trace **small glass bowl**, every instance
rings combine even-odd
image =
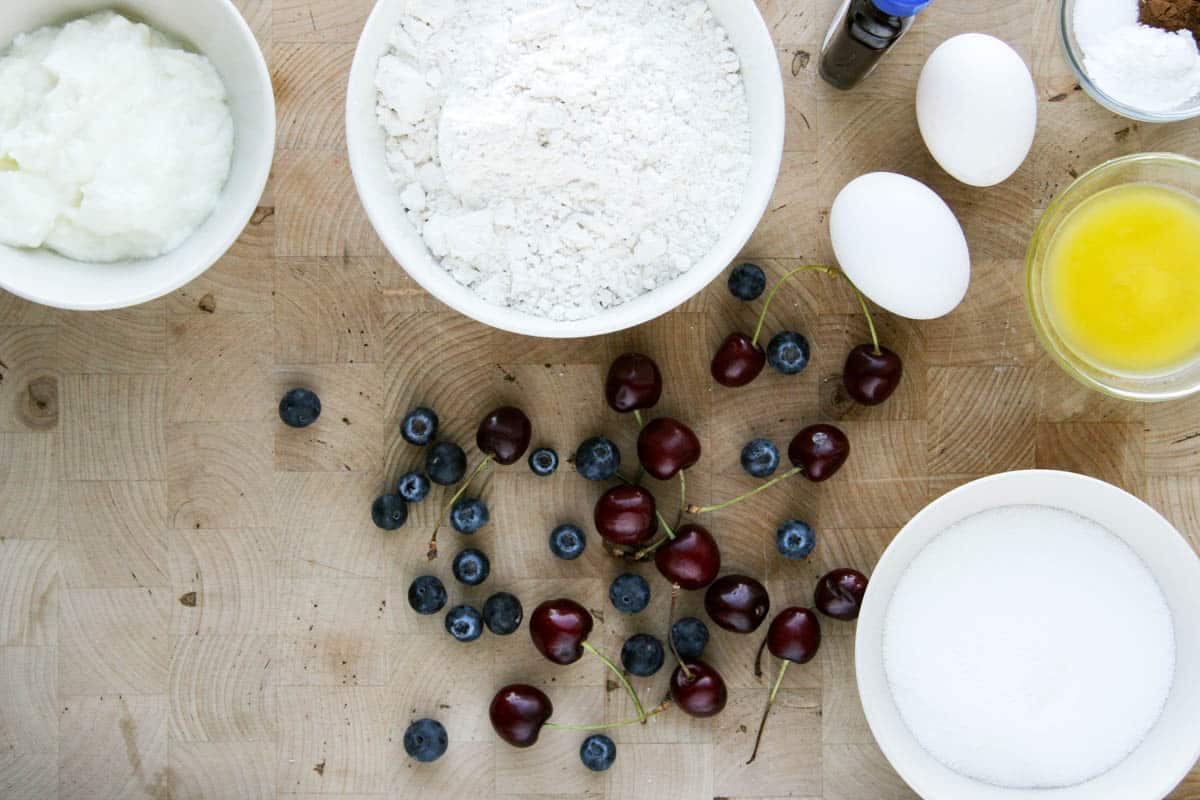
[[[1180,155],[1167,153],[1145,153],[1127,156],[1108,161],[1083,174],[1053,200],[1043,214],[1035,230],[1027,255],[1027,295],[1034,328],[1044,348],[1066,372],[1089,387],[1118,398],[1144,402],[1154,402],[1181,398],[1200,392],[1200,358],[1170,373],[1142,376],[1106,371],[1075,353],[1057,333],[1045,299],[1044,280],[1045,262],[1051,246],[1064,221],[1082,203],[1104,190],[1132,183],[1152,183],[1200,198],[1200,161]]]
[[[1200,116],[1200,93],[1182,105],[1169,111],[1147,111],[1130,106],[1108,95],[1093,82],[1085,70],[1083,50],[1075,35],[1074,28],[1074,17],[1076,0],[1061,0],[1060,5],[1059,31],[1066,58],[1080,85],[1096,102],[1111,111],[1122,116],[1139,121],[1153,123],[1162,123],[1186,120]]]

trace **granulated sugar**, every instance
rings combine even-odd
[[[487,301],[556,320],[582,319],[630,300],[687,271],[712,249],[739,206],[751,164],[749,114],[737,55],[705,2],[670,0],[410,0],[377,71],[379,120],[388,136],[387,163],[412,222],[443,267]]]
[[[924,748],[942,763],[963,775],[995,785],[1018,788],[1062,787],[1083,782],[1114,767],[1136,747],[1159,717],[1173,681],[1174,639],[1171,616],[1162,592],[1146,566],[1122,540],[1096,523],[1065,511],[1042,506],[1010,506],[974,515],[947,529],[918,554],[900,580],[886,615],[884,642],[885,671],[902,718]]]

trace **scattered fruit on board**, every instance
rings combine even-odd
[[[792,468],[780,473],[781,451],[768,439],[752,439],[741,451],[743,471],[763,482],[738,497],[705,506],[687,503],[687,473],[703,456],[702,440],[685,422],[666,416],[643,418],[661,399],[664,377],[652,357],[630,352],[613,360],[602,389],[608,406],[637,424],[637,473],[624,474],[619,446],[604,436],[589,437],[575,449],[572,461],[579,476],[594,483],[610,482],[593,507],[593,524],[605,551],[618,563],[652,562],[669,587],[670,609],[663,637],[643,631],[628,636],[621,647],[619,665],[593,645],[594,614],[570,596],[540,601],[528,616],[528,628],[533,648],[553,664],[570,665],[589,655],[600,660],[629,695],[636,715],[619,723],[571,724],[552,721],[553,705],[542,689],[520,683],[503,687],[493,698],[488,715],[499,738],[517,747],[533,746],[543,728],[591,731],[641,723],[676,706],[683,714],[703,718],[721,713],[729,693],[719,668],[703,658],[710,636],[707,624],[694,617],[674,619],[679,592],[704,591],[703,606],[711,623],[734,634],[754,634],[767,621],[772,602],[766,587],[751,575],[723,573],[719,535],[701,522],[703,515],[741,503],[781,482],[800,475],[817,484],[833,477],[850,456],[850,440],[838,427],[821,422],[797,431],[785,452]],[[439,437],[438,414],[419,406],[400,421],[401,437],[411,445],[426,448],[423,471],[410,470],[372,504],[371,515],[376,526],[390,532],[406,526],[410,505],[426,500],[434,483],[452,490],[437,516],[426,555],[438,558],[438,533],[445,520],[457,534],[470,537],[492,521],[492,512],[485,500],[468,494],[476,478],[489,466],[512,466],[525,457],[533,438],[532,423],[521,409],[501,406],[484,416],[476,430],[477,461],[471,470],[463,448]],[[780,671],[770,692],[751,762],[787,665],[811,661],[821,644],[818,612],[835,621],[856,619],[868,580],[857,570],[841,568],[824,575],[813,589],[813,609],[791,606],[775,615],[762,646],[782,661]],[[782,375],[798,375],[809,363],[811,344],[802,334],[786,330],[774,336],[765,351],[757,344],[770,304],[786,281],[806,270],[844,277],[838,271],[818,266],[791,270],[772,290],[763,304],[753,337],[733,334],[714,358],[712,374],[723,385],[740,386],[755,378],[767,362]],[[850,283],[868,322],[872,339],[850,351],[842,377],[848,395],[865,406],[885,402],[899,386],[904,372],[900,356],[880,345],[867,303]],[[458,642],[474,642],[486,631],[501,637],[517,632],[525,618],[522,600],[508,592],[495,592],[480,609],[464,602],[451,606],[443,618],[445,630]],[[623,615],[640,615],[649,605],[654,587],[640,574],[618,569],[609,587],[609,603]],[[405,751],[420,762],[438,759],[447,749],[447,732],[437,720],[415,721],[405,734]],[[783,558],[802,561],[812,553],[818,541],[811,524],[791,518],[778,525],[775,547]],[[408,588],[408,605],[419,615],[438,615],[450,602],[450,593],[438,576],[417,576]],[[463,547],[452,558],[452,575],[462,586],[479,586],[491,576],[489,555],[477,547]],[[287,393],[279,407],[282,420],[295,428],[314,423],[321,412],[316,394],[300,387]],[[551,530],[547,546],[554,557],[570,562],[585,553],[588,536],[582,527],[566,521]],[[730,293],[748,302],[759,299],[766,287],[765,273],[754,264],[741,264],[729,276]],[[609,737],[594,733],[581,743],[580,760],[589,770],[604,771],[615,762],[616,746]],[[663,701],[647,711],[631,680],[656,676],[669,658],[674,664]],[[671,521],[660,509],[650,481],[679,481],[680,504]],[[556,450],[539,446],[526,459],[532,474],[549,479],[560,465]]]

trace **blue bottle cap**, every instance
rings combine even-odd
[[[901,17],[911,17],[921,12],[931,4],[932,0],[872,0],[873,4],[881,11],[892,16]]]

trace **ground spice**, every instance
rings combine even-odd
[[[1200,0],[1139,0],[1139,22],[1146,25],[1172,31],[1188,29],[1191,33],[1200,47]]]

